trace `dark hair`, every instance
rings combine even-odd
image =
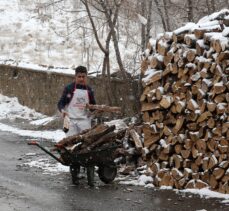
[[[87,68],[83,66],[79,66],[75,68],[75,75],[79,73],[86,73],[87,75]]]

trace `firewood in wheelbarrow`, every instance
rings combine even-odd
[[[86,144],[89,144],[93,142],[98,139],[105,134],[109,132],[114,130],[115,128],[115,126],[110,126],[103,124],[98,124],[100,125],[96,125],[90,129],[85,130],[80,133],[79,134],[67,137],[58,142],[55,146],[60,148],[63,146],[68,147],[66,146],[71,146],[80,142],[86,142]]]
[[[109,133],[115,130],[115,125],[110,126],[103,124],[101,124],[99,125],[92,130],[91,130],[87,133],[84,135],[84,144],[90,144],[94,142],[100,138],[101,137],[108,133]]]
[[[82,150],[80,150],[78,151],[79,155],[81,153],[86,153],[95,148],[97,148],[101,146],[103,146],[103,144],[108,143],[113,143],[118,139],[122,139],[124,137],[126,129],[123,129],[117,132],[114,132],[112,131],[106,134],[105,134],[98,139],[98,140],[94,142],[89,145],[86,145],[82,146]]]

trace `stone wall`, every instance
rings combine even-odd
[[[29,107],[34,109],[39,112],[49,115],[53,115],[57,113],[57,103],[62,93],[64,86],[70,82],[74,81],[74,76],[60,73],[47,72],[22,68],[6,65],[0,65],[0,93],[7,96],[13,97],[17,97],[21,104]],[[137,113],[138,108],[138,104],[136,101],[137,97],[135,96],[138,90],[137,86],[137,82],[133,82],[127,87],[125,82],[118,80],[112,80],[112,89],[114,92],[112,95],[113,106],[118,106],[122,107],[125,116],[131,116]],[[104,80],[100,78],[89,78],[88,83],[94,90],[97,104],[109,104],[106,95],[104,88]]]

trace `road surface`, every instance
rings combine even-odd
[[[26,138],[0,131],[0,211],[24,211],[28,210],[33,211],[106,211],[136,211],[163,211],[167,210],[180,211],[194,211],[198,210],[217,211],[229,210],[229,205],[223,204],[221,199],[209,199],[201,198],[197,195],[193,195],[186,193],[177,193],[171,190],[163,190],[133,186],[124,186],[115,182],[109,185],[105,185],[96,178],[97,182],[95,188],[90,188],[87,186],[86,179],[82,179],[79,186],[75,186],[71,184],[70,174],[68,172],[55,175],[44,174],[42,169],[31,167],[23,164],[29,161],[27,154],[33,152],[37,155],[31,159],[50,158],[38,148],[34,146],[28,146],[26,143]]]

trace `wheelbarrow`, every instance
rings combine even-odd
[[[97,166],[98,168],[98,175],[101,181],[107,184],[112,182],[115,178],[117,174],[117,167],[114,161],[115,159],[115,152],[119,147],[117,143],[102,146],[98,149],[94,149],[84,153],[79,153],[76,151],[72,151],[61,145],[56,144],[53,151],[57,151],[60,157],[58,157],[51,151],[47,149],[41,145],[36,141],[28,142],[28,145],[34,145],[38,147],[63,165],[69,166],[73,184],[78,184],[78,175],[80,170],[80,166],[87,167],[87,174],[88,184],[93,187],[94,181],[94,167]]]

